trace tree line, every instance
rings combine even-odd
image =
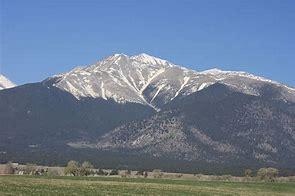
[[[81,176],[98,175],[102,176],[113,175],[119,175],[119,170],[113,169],[108,171],[101,169],[95,169],[92,163],[85,161],[81,164],[76,161],[72,160],[69,161],[64,169],[57,167],[60,170],[53,170],[49,168],[44,167],[33,164],[28,164],[23,167],[14,167],[12,163],[8,162],[4,167],[0,167],[0,173],[7,174],[15,174],[13,173],[19,174],[20,170],[22,173],[20,174],[35,175],[62,175]],[[250,169],[246,169],[244,172],[245,179],[251,180],[255,179],[256,180],[271,181],[269,182],[275,181],[279,174],[279,170],[275,168],[270,167],[268,168],[261,168],[255,173]],[[153,178],[163,178],[165,173],[158,169],[155,169],[151,172],[149,172],[142,170],[134,172],[132,176],[132,170],[125,170],[120,172],[121,177],[137,176],[148,177],[148,173],[151,173]],[[183,174],[179,173],[177,178],[181,178]],[[228,178],[232,177],[228,175],[222,175],[225,176],[229,176]],[[195,174],[195,175],[201,175],[199,174]]]

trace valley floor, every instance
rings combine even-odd
[[[183,180],[161,179],[126,178],[106,177],[55,177],[23,176],[10,175],[6,176],[0,176],[0,195],[81,195],[257,195],[295,195],[295,182],[282,183],[246,182],[233,182],[207,181]]]

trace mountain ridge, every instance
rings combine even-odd
[[[200,72],[176,65],[165,60],[142,53],[138,55],[130,56],[123,54],[115,54],[97,62],[96,64],[84,67],[78,67],[68,72],[48,78],[47,80],[59,80],[52,85],[72,93],[78,99],[81,97],[101,97],[104,99],[112,98],[118,102],[133,102],[145,104],[155,109],[160,109],[162,105],[167,103],[178,96],[184,96],[196,92],[217,82],[220,82],[233,87],[247,94],[259,94],[259,88],[263,85],[260,83],[269,83],[285,89],[284,95],[287,100],[291,98],[295,101],[289,94],[295,93],[295,89],[271,80],[245,72],[231,71],[224,71],[217,69],[213,69]],[[237,78],[241,81],[242,85],[237,83]],[[123,92],[119,89],[125,88]]]

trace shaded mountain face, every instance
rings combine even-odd
[[[124,151],[135,153],[149,154],[158,157],[172,157],[182,160],[194,160],[205,161],[209,163],[214,163],[242,165],[253,165],[259,162],[272,165],[281,166],[291,166],[295,164],[295,116],[294,103],[287,103],[259,96],[247,95],[233,90],[222,84],[215,84],[197,93],[194,93],[186,97],[177,99],[172,102],[161,111],[144,120],[128,123],[119,127],[100,138],[94,147],[101,149]]]
[[[178,161],[201,161],[205,163],[215,163],[225,165],[232,163],[249,165],[259,163],[291,167],[294,162],[294,136],[295,90],[282,84],[244,72],[223,71],[216,69],[199,72],[182,67],[161,59],[144,54],[129,56],[122,54],[116,54],[87,67],[79,67],[68,72],[48,78],[42,82],[20,86],[0,91],[0,161],[15,161],[36,162],[50,164],[58,164],[71,159],[83,158],[100,163],[97,158],[98,153],[104,152],[104,156],[114,153],[125,154],[120,159],[128,162],[133,155],[155,158],[163,158]],[[108,156],[109,163],[115,163],[116,158]]]
[[[58,88],[49,85],[45,83],[35,83],[16,87],[12,89],[8,89],[0,91],[0,123],[1,121],[0,131],[1,135],[0,140],[0,147],[3,152],[7,146],[11,146],[15,148],[27,148],[34,146],[41,148],[61,144],[65,144],[69,141],[82,140],[86,138],[90,140],[103,134],[119,125],[136,119],[140,119],[153,112],[152,108],[139,104],[133,103],[119,104],[115,101],[98,98],[85,98],[78,100],[71,94]]]
[[[9,88],[15,87],[15,84],[13,83],[8,79],[4,76],[0,74],[0,90],[4,89]]]

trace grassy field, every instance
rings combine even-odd
[[[227,182],[213,181],[207,182],[203,181],[183,180],[153,179],[129,178],[94,177],[47,177],[25,176],[0,176],[0,195],[80,195],[160,195],[257,195],[295,195],[295,183],[272,183],[254,182]]]

